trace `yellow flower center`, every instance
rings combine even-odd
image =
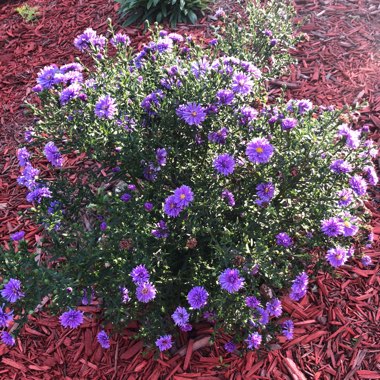
[[[194,111],[190,114],[195,117],[196,115],[197,117],[197,113],[198,112]]]
[[[343,196],[342,199],[342,200],[347,201],[348,199],[348,197],[347,196]]]
[[[342,254],[338,254],[336,257],[336,259],[341,260],[342,258]]]
[[[263,148],[261,147],[257,147],[256,150],[257,153],[263,153]]]
[[[269,192],[269,189],[267,188],[265,188],[264,192],[267,193]]]
[[[185,199],[186,195],[185,194],[181,194],[180,197],[180,199]]]
[[[344,224],[346,227],[351,227],[351,223],[347,221],[345,221]]]

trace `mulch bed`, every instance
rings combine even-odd
[[[132,324],[123,334],[115,337],[109,350],[102,350],[95,339],[100,325],[96,322],[97,306],[82,307],[92,318],[87,318],[85,324],[75,331],[62,329],[57,319],[44,312],[30,319],[29,324],[25,326],[13,349],[0,345],[0,379],[153,379],[200,379],[289,379],[293,380],[316,379],[380,379],[380,226],[380,189],[375,189],[373,196],[365,205],[372,211],[375,240],[374,248],[365,250],[372,258],[375,264],[369,268],[363,268],[360,263],[342,266],[333,276],[321,272],[311,281],[309,294],[298,304],[286,297],[282,300],[284,309],[295,322],[295,339],[286,343],[280,336],[280,342],[242,356],[237,353],[227,354],[222,346],[230,337],[222,335],[213,346],[208,344],[212,328],[206,323],[197,323],[190,335],[182,334],[178,343],[179,349],[170,356],[161,355],[159,360],[154,360],[152,351],[144,349],[143,344],[130,338],[137,326]],[[73,38],[89,26],[105,33],[108,16],[117,21],[114,0],[64,0],[51,2],[29,0],[28,5],[40,5],[41,18],[33,24],[26,24],[14,10],[22,1],[0,2],[0,117],[1,132],[0,147],[0,244],[4,244],[15,229],[24,229],[32,246],[38,238],[39,230],[29,222],[22,219],[17,213],[26,209],[24,190],[15,184],[18,173],[15,150],[24,128],[33,122],[20,105],[30,94],[38,69],[50,63],[62,64],[72,60],[76,52],[72,45]],[[301,64],[291,66],[289,75],[279,79],[269,93],[274,96],[280,92],[279,86],[285,84],[287,97],[308,98],[317,104],[351,104],[358,101],[369,101],[361,115],[361,121],[370,125],[372,136],[378,143],[380,135],[380,69],[379,50],[380,10],[377,0],[326,1],[296,0],[299,19],[309,17],[302,29],[310,38],[292,51]],[[128,28],[127,32],[140,44],[145,40],[141,28]],[[191,32],[201,36],[207,27],[207,19],[203,19]]]

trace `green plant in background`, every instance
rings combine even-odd
[[[27,4],[25,4],[21,6],[16,8],[17,13],[27,22],[32,22],[36,20],[38,18],[39,14],[39,7],[37,6],[30,6]]]
[[[193,24],[197,21],[198,13],[203,15],[210,0],[115,0],[121,4],[120,5],[119,13],[121,18],[125,20],[123,25],[127,26],[137,21],[142,22],[146,20],[159,23],[165,20],[168,20],[171,26],[175,27],[177,23],[182,23],[189,22]]]

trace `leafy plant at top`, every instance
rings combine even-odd
[[[124,26],[127,26],[137,21],[142,22],[146,20],[160,23],[165,20],[168,20],[171,26],[175,27],[177,23],[190,22],[194,24],[197,20],[197,14],[203,14],[210,0],[115,0],[120,3],[119,15],[124,19]]]
[[[39,14],[39,7],[35,6],[29,6],[28,4],[24,4],[21,6],[16,8],[16,10],[21,17],[27,22],[32,22],[36,20],[38,18]]]

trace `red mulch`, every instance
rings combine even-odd
[[[155,361],[151,351],[144,350],[142,343],[128,338],[136,329],[135,324],[113,339],[110,350],[102,350],[95,339],[100,327],[95,319],[97,311],[96,306],[83,307],[90,317],[82,327],[74,331],[62,329],[57,319],[43,312],[32,318],[22,332],[15,348],[10,349],[0,345],[0,379],[153,379],[199,379],[290,379],[294,380],[313,379],[380,379],[380,238],[380,193],[377,188],[367,206],[372,212],[376,242],[373,249],[367,250],[376,265],[364,269],[359,262],[354,266],[346,265],[337,271],[335,277],[321,273],[311,282],[309,294],[298,304],[287,298],[283,299],[284,310],[290,314],[295,322],[295,338],[288,343],[280,339],[281,346],[275,344],[243,356],[225,353],[223,346],[228,336],[224,336],[211,346],[207,345],[211,332],[210,325],[203,323],[196,325],[191,335],[182,334],[178,343],[180,349]],[[76,53],[72,45],[73,38],[89,25],[104,32],[108,16],[116,21],[114,0],[65,0],[50,2],[29,0],[28,5],[40,5],[41,17],[35,24],[27,24],[13,11],[22,1],[8,1],[0,3],[0,94],[1,124],[0,156],[0,243],[4,244],[11,232],[22,224],[32,245],[37,229],[19,217],[18,212],[26,208],[24,191],[15,184],[18,170],[14,154],[23,128],[31,123],[20,105],[30,93],[38,69],[50,63],[62,64],[72,60]],[[380,74],[378,46],[380,24],[378,0],[296,0],[300,19],[304,16],[310,17],[303,29],[311,38],[293,50],[301,65],[291,67],[290,75],[280,79],[288,85],[287,97],[311,98],[317,104],[341,104],[365,100],[369,102],[360,119],[370,125],[374,140],[379,141],[380,113]],[[127,32],[141,44],[144,38],[139,28],[128,28]],[[201,35],[206,27],[206,19],[190,31]],[[275,95],[280,91],[273,87],[270,94]]]

